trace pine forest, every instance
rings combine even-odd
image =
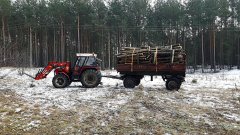
[[[154,1],[146,0],[47,0],[0,0],[0,66],[33,67],[43,67],[50,61],[75,61],[75,53],[96,53],[102,61],[101,65],[103,69],[113,69],[116,63],[116,55],[122,47],[152,47],[179,44],[185,49],[187,56],[187,64],[189,68],[197,69],[201,67],[215,69],[219,69],[236,67],[240,68],[240,0],[190,0],[186,1],[180,0],[156,0]]]

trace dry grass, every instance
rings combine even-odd
[[[1,116],[0,122],[2,126],[0,126],[1,135],[2,134],[40,134],[44,133],[49,134],[58,134],[64,131],[68,126],[73,125],[78,123],[76,122],[75,121],[75,117],[78,116],[76,113],[71,113],[68,111],[63,111],[57,108],[49,108],[45,110],[51,113],[50,114],[50,115],[43,114],[41,110],[38,106],[39,105],[31,105],[25,101],[24,101],[17,95],[13,92],[10,90],[0,91],[0,92],[0,106],[1,104],[0,113],[0,118]],[[74,132],[70,129],[66,131],[69,133]]]
[[[1,134],[83,134],[156,134],[162,134],[166,133],[175,134],[229,134],[239,134],[240,128],[240,123],[234,120],[227,118],[223,115],[224,113],[231,114],[233,113],[239,115],[239,105],[240,105],[238,97],[232,97],[240,91],[234,89],[219,93],[215,92],[211,93],[217,100],[211,100],[206,98],[210,94],[203,94],[208,90],[196,90],[191,93],[187,93],[183,90],[172,92],[159,89],[151,89],[145,88],[140,85],[140,86],[131,91],[126,91],[115,89],[110,90],[110,93],[103,98],[106,100],[92,101],[83,101],[78,104],[75,109],[63,110],[54,106],[47,108],[41,108],[41,106],[37,104],[32,105],[22,99],[11,90],[1,90],[0,93],[0,125]],[[102,101],[113,100],[120,96],[130,96],[129,102],[119,105],[117,109],[111,109],[105,106],[107,103]],[[195,102],[191,103],[187,103],[191,94],[200,94],[203,103],[213,102],[216,104],[216,108],[200,105]],[[223,105],[218,102],[226,100]],[[228,106],[233,107],[231,110]]]

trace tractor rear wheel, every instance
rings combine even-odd
[[[52,81],[53,86],[56,88],[64,88],[68,86],[69,82],[69,80],[67,76],[63,74],[58,74],[56,75],[55,75]]]
[[[123,81],[124,87],[127,88],[134,88],[136,85],[136,79],[134,77],[128,76],[129,77],[125,77]]]
[[[174,89],[178,90],[180,87],[181,83],[179,79],[175,78],[171,78],[166,81],[166,86],[167,90],[174,90]]]
[[[96,87],[100,84],[101,80],[101,73],[98,71],[94,70],[90,69],[92,70],[87,70],[82,73],[81,78],[81,82],[83,86],[83,87],[88,88],[92,88]]]

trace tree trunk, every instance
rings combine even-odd
[[[185,40],[186,42],[185,37],[185,28],[183,26],[183,48],[185,51],[186,47],[186,45],[185,42],[186,44]]]
[[[102,57],[102,61],[103,59],[102,63],[102,67],[105,68],[105,53],[103,52],[106,52],[105,49],[103,38],[103,29],[102,27],[101,34],[101,45],[100,50]]]
[[[121,47],[120,44],[120,31],[118,27],[118,36],[117,34],[118,38],[117,36],[117,42],[118,46],[117,49],[117,53],[118,53]],[[140,45],[141,43],[141,38],[140,39]],[[141,35],[139,36],[141,37]]]
[[[2,28],[3,42],[3,60],[5,66],[6,64],[6,43],[5,30],[5,25],[4,18],[2,15]]]
[[[35,63],[36,65],[34,66],[39,66],[38,63],[39,65],[38,60],[38,44],[37,39],[37,35],[36,31],[34,37],[35,41],[34,39],[35,43],[34,42],[35,46],[35,57],[34,61],[35,59]]]
[[[45,58],[45,64],[49,63],[48,62],[48,33],[46,28],[45,39],[45,53],[46,51]]]
[[[9,25],[7,25],[7,29],[8,37],[8,43],[11,43],[12,42],[11,33],[10,35]],[[12,59],[13,59],[12,54],[12,52],[13,48],[11,48],[10,50],[9,48],[9,52],[8,55],[9,53],[9,58]],[[14,62],[11,64],[16,64]]]
[[[209,37],[210,43],[210,51],[209,49],[210,53],[210,60],[211,70],[213,68],[213,64],[212,53],[212,47],[213,49],[212,45],[213,47],[212,40],[213,34],[212,33],[212,29],[209,29],[209,35],[210,39]]]
[[[86,38],[86,42],[87,48],[86,49],[89,54],[89,45],[90,47],[89,42],[89,38],[90,36],[89,31],[88,29],[86,36],[87,34]]]
[[[83,42],[84,38],[83,33],[83,29],[81,29],[80,34],[80,46],[81,44],[80,48],[80,52],[83,52],[83,46],[84,46]]]
[[[240,48],[239,39],[240,41],[239,35],[237,39],[238,41],[238,52],[237,50],[238,54],[238,69],[240,69]]]
[[[80,19],[79,14],[77,19],[78,21],[78,29],[77,27],[78,35],[78,42],[77,47],[78,45],[77,49],[78,47],[78,52],[80,52]]]
[[[84,30],[84,38],[83,45],[84,43],[83,48],[84,46],[83,51],[85,54],[87,50],[87,30]]]
[[[53,51],[54,55],[53,58],[54,56],[54,61],[58,60],[57,59],[57,54],[56,41],[56,34],[55,29],[54,27],[53,40]]]
[[[176,35],[175,44],[179,43],[179,30],[178,26],[179,26],[177,22],[177,31]]]
[[[141,37],[142,39],[141,34],[141,30],[139,30],[139,46],[141,46],[141,42],[142,40]],[[118,31],[118,33],[119,33],[119,32]]]
[[[29,60],[30,68],[34,67],[33,66],[33,55],[32,50],[33,52],[33,46],[32,41],[33,43],[32,38],[32,28],[30,25],[29,32],[29,42],[30,46],[29,50],[30,48],[29,52],[30,56],[29,55]]]
[[[64,38],[64,34],[63,21],[61,21],[61,61],[64,61],[65,59],[65,49]]]
[[[220,64],[220,69],[224,68],[223,67],[223,52],[222,54],[223,48],[223,43],[224,39],[223,41],[223,35],[222,37],[223,33],[224,32],[220,31],[220,56],[219,54],[220,58],[219,62],[220,60],[219,66]]]
[[[232,51],[231,60],[231,70],[235,62],[235,58],[236,54],[235,51],[236,53],[235,49],[237,49],[233,46],[235,46],[235,33],[236,32],[232,31],[233,35],[232,36],[232,42],[231,53]]]
[[[196,35],[196,31],[194,28],[192,31],[193,36],[192,41],[193,50],[194,54],[193,58],[194,57],[193,62],[194,72],[197,68],[197,61],[196,63],[197,55],[197,49],[196,38],[197,36]]]
[[[214,72],[216,72],[216,61],[215,48],[216,48],[215,45],[216,47],[215,42],[215,30],[213,30],[213,64]]]
[[[111,53],[110,44],[111,43],[110,39],[111,41],[110,36],[110,30],[108,33],[108,69],[111,69]]]
[[[204,72],[204,64],[205,66],[204,61],[204,42],[203,31],[203,29],[201,33],[202,45],[202,72]]]

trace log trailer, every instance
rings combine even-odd
[[[146,75],[152,76],[151,77],[151,81],[153,81],[153,76],[162,76],[162,78],[166,83],[166,87],[168,90],[179,89],[183,81],[184,81],[186,68],[186,56],[185,52],[180,45],[181,44],[177,44],[175,45],[155,47],[154,48],[148,47],[142,47],[138,48],[134,47],[126,47],[121,49],[119,54],[117,56],[117,64],[116,68],[117,72],[119,72],[123,81],[124,87],[129,88],[134,88],[134,87],[139,85],[141,81],[142,78]]]
[[[116,69],[120,74],[120,76],[101,76],[99,62],[102,61],[98,59],[96,54],[78,53],[76,61],[72,66],[70,62],[49,62],[47,66],[42,70],[37,73],[34,79],[39,80],[47,77],[47,76],[54,68],[54,76],[52,80],[53,86],[57,88],[64,88],[68,86],[73,82],[81,82],[84,87],[89,88],[93,88],[98,86],[101,82],[101,77],[105,77],[123,80],[123,84],[125,88],[133,88],[139,85],[142,78],[146,75],[151,76],[151,81],[153,80],[153,76],[162,76],[162,78],[166,83],[166,87],[168,90],[179,89],[181,85],[184,80],[186,68],[185,53],[178,54],[177,57],[181,57],[181,62],[174,62],[174,53],[170,55],[172,55],[172,62],[169,63],[159,62],[156,61],[162,59],[158,59],[157,53],[150,53],[148,57],[154,54],[154,61],[150,59],[146,62],[147,57],[143,63],[139,62],[134,62],[133,52],[130,57],[131,61],[129,64],[127,61],[127,57],[124,57],[126,62],[121,62],[122,58],[117,58],[117,62]],[[134,52],[136,49],[134,47]]]

